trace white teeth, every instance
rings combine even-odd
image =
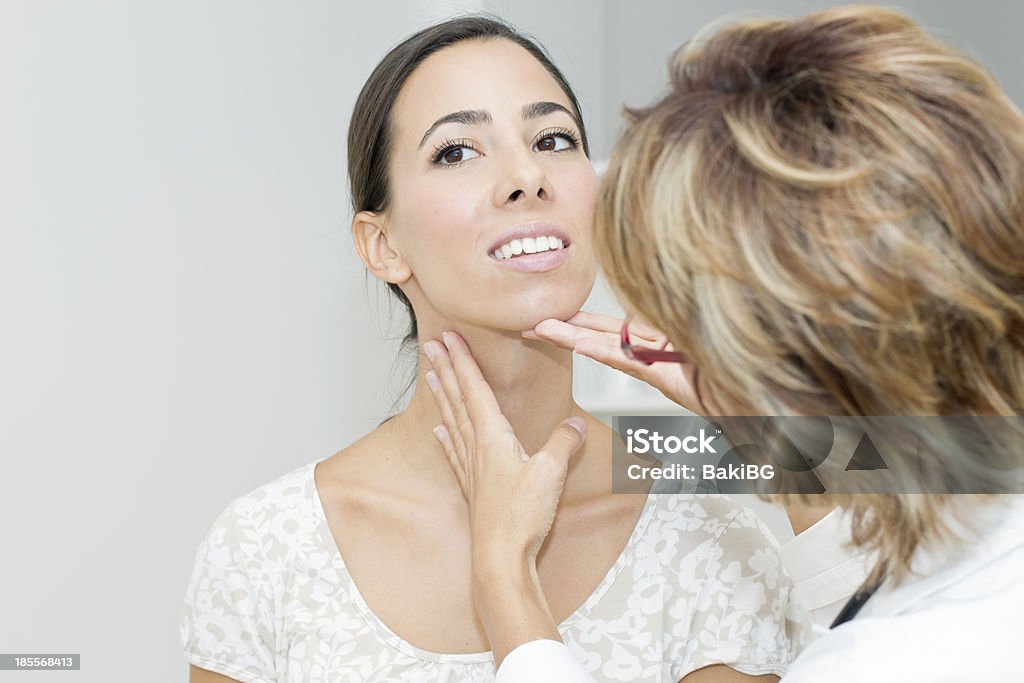
[[[565,243],[559,238],[552,236],[540,236],[538,237],[528,237],[512,240],[491,252],[490,256],[498,260],[502,260],[525,253],[530,254],[565,248]]]

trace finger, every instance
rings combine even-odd
[[[532,335],[522,334],[527,338],[544,340],[566,349],[575,350],[575,346],[580,340],[596,338],[607,339],[610,343],[619,344],[623,319],[580,312],[564,322],[556,319],[548,319],[540,322],[534,329]],[[632,337],[639,341],[661,344],[665,336],[658,331],[641,323],[631,323],[630,330]]]
[[[606,332],[595,332],[578,328],[571,324],[553,319],[540,322],[536,329],[544,340],[577,353],[634,376],[639,376],[647,366],[629,358],[622,353],[620,335]]]
[[[691,384],[685,373],[693,370],[690,363],[655,364],[651,365],[628,358],[623,352],[618,344],[604,344],[589,341],[578,345],[577,353],[619,370],[662,391],[671,400],[690,410],[694,404],[690,398],[691,392],[683,386]]]
[[[456,478],[464,497],[468,500],[470,496],[469,485],[466,475],[466,470],[464,461],[455,448],[448,431],[444,425],[438,425],[432,430],[435,436],[442,446],[445,457]]]
[[[454,448],[457,452],[463,464],[466,456],[467,446],[459,431],[458,424],[452,410],[451,404],[446,393],[441,386],[440,380],[432,369],[425,374],[425,379],[440,413],[445,431]],[[460,437],[453,440],[451,434],[456,434]]]
[[[441,389],[445,396],[451,412],[451,423],[445,422],[456,445],[464,444],[468,451],[474,442],[475,431],[466,406],[463,389],[459,383],[453,367],[448,348],[443,344],[436,342],[429,342],[424,345],[424,350],[431,362],[433,369],[440,381]]]
[[[619,337],[624,322],[622,318],[580,311],[566,322],[598,331],[612,333]],[[665,336],[660,331],[634,318],[630,324],[630,332],[632,336],[643,338],[649,341],[655,341]]]
[[[612,338],[606,335],[603,337],[582,339],[576,343],[573,350],[578,354],[592,359],[603,364],[626,373],[635,377],[642,378],[650,368],[645,364],[627,357],[621,349],[619,337]]]
[[[621,329],[623,323],[623,319],[606,315],[590,313],[580,310],[565,322],[591,329],[597,331],[618,333]]]
[[[666,336],[663,332],[647,324],[640,320],[631,320],[629,326],[629,330],[631,337],[635,337],[650,342],[657,342],[659,345],[665,342]]]
[[[619,337],[624,322],[622,318],[580,311],[570,318],[566,322],[597,331],[612,333]],[[664,333],[638,319],[630,321],[630,332],[632,336],[650,341],[658,341],[664,339]]]
[[[475,429],[490,431],[498,429],[505,431],[510,430],[510,425],[504,417],[492,390],[482,374],[468,346],[461,336],[454,332],[444,332],[443,337],[447,346],[455,376],[460,388],[464,406]]]
[[[613,335],[605,332],[595,331],[555,319],[548,319],[539,323],[534,329],[534,333],[537,338],[567,349],[572,350],[579,340],[590,337],[608,337],[618,340],[619,336],[617,333]]]
[[[554,430],[546,443],[530,460],[537,459],[543,461],[545,465],[552,467],[555,473],[560,473],[563,479],[567,470],[570,458],[578,451],[585,441],[586,435],[586,424],[583,418],[574,416],[564,421]]]

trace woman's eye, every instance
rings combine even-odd
[[[437,158],[437,163],[444,165],[454,165],[469,159],[479,156],[479,153],[467,146],[461,145],[450,147],[439,154]]]
[[[539,140],[536,144],[537,151],[561,151],[572,148],[574,146],[572,142],[564,136],[560,135],[547,135]]]

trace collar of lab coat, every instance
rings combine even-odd
[[[960,516],[968,520],[969,524],[962,523],[952,510],[946,513],[946,519],[959,541],[943,544],[918,553],[913,562],[914,575],[902,584],[894,587],[886,583],[867,601],[858,618],[893,615],[912,610],[917,603],[955,584],[968,580],[970,576],[1024,545],[1024,495],[1003,495],[992,502],[979,504],[962,512]]]

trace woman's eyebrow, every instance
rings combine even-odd
[[[562,112],[568,115],[574,122],[578,128],[582,128],[576,115],[568,109],[559,103],[548,101],[538,101],[523,106],[522,111],[522,116],[524,120],[528,120],[542,117],[555,112]]]
[[[436,120],[427,130],[421,139],[417,149],[421,148],[429,136],[440,126],[447,123],[458,123],[466,125],[478,125],[492,122],[492,118],[490,113],[484,110],[461,110],[444,115]]]
[[[459,123],[465,125],[478,125],[491,123],[493,119],[489,111],[483,110],[459,110],[445,115],[437,119],[426,131],[420,141],[417,149],[422,148],[428,137],[440,126],[447,123]],[[575,123],[577,127],[581,127],[577,116],[561,104],[549,101],[540,101],[523,105],[521,115],[524,120],[536,119],[557,112],[562,112],[568,115]]]

